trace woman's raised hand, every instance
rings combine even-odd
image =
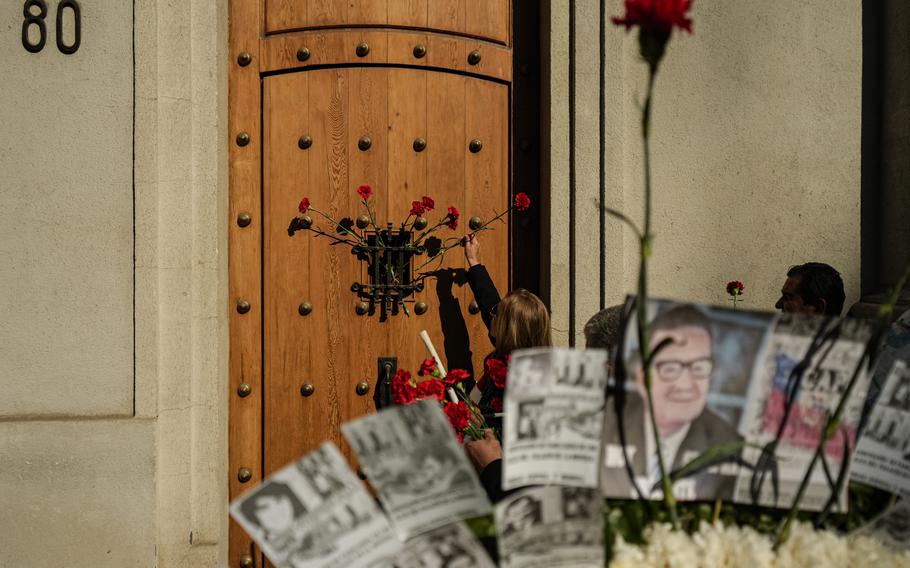
[[[464,242],[465,255],[470,267],[480,264],[479,257],[480,245],[478,237],[475,233],[471,233],[466,235],[463,242]]]

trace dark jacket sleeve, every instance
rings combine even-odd
[[[504,497],[505,493],[502,489],[502,460],[498,459],[489,463],[480,474],[480,481],[491,502],[496,503]]]
[[[492,314],[491,310],[500,302],[500,296],[487,270],[482,264],[471,266],[468,272],[468,282],[480,310],[480,314],[489,331],[492,319]]]

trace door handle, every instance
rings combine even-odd
[[[391,380],[397,370],[397,357],[379,357],[377,360],[377,381],[373,396],[374,404],[377,410],[383,409],[392,405]]]

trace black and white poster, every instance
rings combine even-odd
[[[498,532],[498,543],[501,567],[512,568],[604,567],[604,561],[602,497],[598,489],[573,487],[546,486],[529,488],[513,493],[496,505],[495,515]]]
[[[413,404],[393,407],[342,425],[342,432],[359,459],[362,469],[375,489],[399,536],[405,539],[463,519],[480,516],[490,512],[491,505],[449,423],[435,399],[423,399]]]
[[[388,559],[375,565],[375,568],[494,568],[495,565],[471,531],[463,523],[459,522],[436,529],[413,538],[406,542],[403,548]]]
[[[317,450],[275,473],[233,502],[230,507],[231,516],[238,522],[263,551],[270,561],[279,568],[368,567],[398,551],[401,545],[384,515],[334,445],[326,443]]]
[[[887,373],[884,386],[873,408],[857,446],[855,459],[851,473],[852,479],[898,494],[906,498],[910,497],[910,353],[906,353],[907,359],[895,359]]]
[[[517,351],[511,357],[505,401],[503,488],[508,489],[537,484],[556,484],[580,487],[597,487],[598,483],[604,413],[604,399],[607,375],[607,353],[603,350],[579,350],[560,348],[542,348]]]

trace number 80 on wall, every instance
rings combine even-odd
[[[57,48],[63,54],[73,54],[79,49],[81,42],[81,11],[77,0],[61,0],[57,6],[55,31]],[[31,53],[38,53],[45,47],[47,36],[47,29],[46,18],[48,14],[48,8],[45,0],[26,0],[23,7],[22,40],[23,47]],[[74,22],[74,36],[71,44],[66,44],[63,35],[64,13],[66,9],[72,10]],[[33,27],[37,28],[39,36],[37,42],[32,42],[30,32]]]

